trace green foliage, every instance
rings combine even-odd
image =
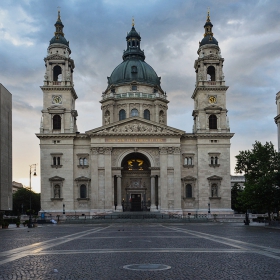
[[[248,209],[254,209],[259,212],[270,212],[278,209],[280,200],[279,182],[280,162],[280,154],[275,151],[272,142],[266,142],[263,146],[260,142],[256,141],[252,150],[241,151],[236,157],[237,159],[237,163],[235,169],[236,173],[244,173],[245,179],[245,189],[239,197],[238,200]]]
[[[243,190],[241,186],[237,183],[235,183],[231,190],[231,207],[235,212],[240,213],[245,213],[246,211],[246,207],[245,209],[244,204],[241,199]]]
[[[29,215],[30,211],[30,194],[31,196],[31,214],[37,214],[40,209],[41,209],[40,202],[40,194],[36,193],[25,188],[21,188],[13,194],[13,215],[16,215],[25,214]]]

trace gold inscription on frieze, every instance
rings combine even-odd
[[[118,143],[130,142],[145,143],[161,143],[166,142],[166,139],[162,138],[105,138],[105,142]]]

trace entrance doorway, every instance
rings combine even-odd
[[[131,211],[140,211],[142,210],[141,203],[141,194],[131,194]]]

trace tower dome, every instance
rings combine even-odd
[[[147,84],[153,86],[160,86],[160,79],[152,67],[144,61],[145,59],[144,51],[141,50],[140,45],[141,39],[140,34],[136,31],[133,21],[131,31],[126,35],[127,47],[123,54],[123,62],[116,67],[113,71],[110,77],[108,77],[108,86],[114,85],[129,84],[132,82]]]
[[[205,32],[204,37],[200,43],[199,45],[200,47],[207,44],[213,44],[218,45],[218,41],[213,37],[214,33],[213,35],[212,29],[213,25],[210,20],[210,11],[208,11],[206,22],[204,26]]]
[[[60,11],[58,11],[58,18],[55,24],[54,25],[56,28],[56,30],[54,34],[55,35],[50,41],[50,45],[55,44],[62,44],[67,46],[68,47],[69,47],[69,43],[64,36],[63,29],[64,26],[60,18]]]

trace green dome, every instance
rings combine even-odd
[[[122,84],[126,83],[130,83],[134,81],[141,83],[149,84],[155,86],[160,86],[160,77],[158,77],[156,73],[152,67],[144,61],[140,59],[135,58],[135,59],[131,58],[129,59],[124,61],[115,68],[112,73],[110,77],[108,77],[108,82],[109,86],[112,85]]]
[[[50,45],[58,43],[59,44],[63,44],[69,47],[69,42],[65,39],[63,31],[64,26],[62,22],[61,23],[60,15],[60,11],[58,11],[58,18],[55,24],[54,25],[56,29],[55,34],[55,35],[50,41]]]
[[[116,67],[113,71],[110,77],[108,77],[108,86],[128,83],[135,82],[152,85],[153,86],[160,86],[160,79],[152,67],[144,61],[145,59],[144,51],[141,50],[140,46],[141,38],[139,33],[135,30],[134,23],[131,30],[126,37],[127,44],[127,48],[123,54],[123,62]]]
[[[57,43],[62,44],[63,44],[69,47],[69,43],[64,36],[63,36],[59,34],[59,35],[53,37],[50,41],[50,45],[53,44]]]

